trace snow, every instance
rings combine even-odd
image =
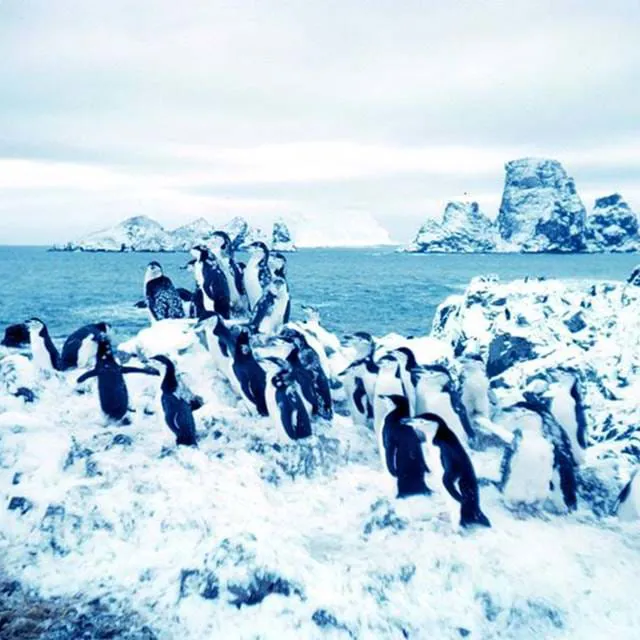
[[[206,401],[196,416],[199,448],[176,448],[159,408],[159,378],[140,375],[126,376],[132,404],[131,426],[107,425],[99,409],[94,380],[76,388],[77,370],[42,379],[25,356],[13,354],[0,358],[0,491],[4,508],[0,522],[0,549],[5,573],[46,596],[115,599],[136,612],[159,637],[316,638],[320,637],[549,638],[636,638],[640,616],[634,597],[640,550],[640,522],[619,522],[610,512],[597,514],[584,496],[576,513],[567,516],[516,511],[491,483],[481,486],[481,505],[493,528],[453,534],[446,502],[437,496],[396,500],[389,478],[381,468],[374,433],[339,414],[331,424],[316,423],[310,440],[286,442],[267,418],[251,416],[222,380],[188,320],[156,322],[117,348],[121,358],[136,367],[158,352],[172,356],[185,383]],[[528,337],[545,355],[513,366],[502,375],[513,392],[528,375],[571,358],[586,376],[590,447],[585,465],[614,492],[629,479],[634,457],[622,451],[634,438],[625,427],[638,423],[636,362],[640,292],[621,284],[597,284],[595,296],[586,285],[535,281],[506,283],[477,278],[455,303],[456,311],[429,336],[410,341],[420,361],[449,360],[454,370],[464,364],[452,361],[452,353],[486,352],[496,327]],[[471,452],[480,478],[499,478],[501,448]],[[573,334],[563,319],[579,307],[587,327]],[[338,344],[313,315],[307,323],[323,343]],[[29,404],[11,394],[23,383],[35,389],[37,400]],[[383,336],[377,353],[408,343],[401,335]],[[610,414],[618,437],[607,438],[602,425]],[[25,507],[8,509],[13,498],[26,498]],[[517,324],[541,314],[547,323]],[[512,320],[505,319],[502,298],[506,297]],[[498,406],[509,395],[496,388]],[[620,400],[603,397],[602,386]]]

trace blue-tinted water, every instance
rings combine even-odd
[[[528,275],[587,280],[625,279],[640,258],[634,255],[486,255],[415,255],[399,254],[388,248],[380,249],[308,249],[289,255],[289,279],[294,303],[293,312],[295,318],[301,304],[313,304],[321,309],[322,317],[327,327],[341,334],[363,329],[379,335],[393,330],[408,335],[428,332],[435,308],[448,295],[461,291],[473,276],[495,272],[503,281]],[[118,338],[127,337],[148,324],[147,311],[133,306],[142,296],[142,281],[145,268],[150,259],[158,259],[176,285],[192,288],[192,274],[178,268],[188,261],[188,254],[166,254],[52,253],[41,247],[20,247],[0,246],[0,331],[8,324],[37,315],[47,322],[53,337],[62,337],[85,323],[103,320],[112,322]]]

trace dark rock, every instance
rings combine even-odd
[[[114,437],[111,443],[111,446],[115,446],[118,445],[126,447],[133,445],[133,438],[128,435],[119,433]]]
[[[195,569],[182,569],[180,575],[180,580],[179,597],[182,598],[186,597],[198,591],[200,586],[200,571]]]
[[[8,507],[8,511],[14,511],[19,510],[21,515],[23,515],[27,513],[33,508],[34,504],[28,499],[24,497],[19,496],[15,496],[11,498]]]
[[[19,387],[15,393],[15,397],[23,398],[26,403],[34,403],[37,397],[34,391],[26,387]]]
[[[382,498],[371,506],[372,515],[366,523],[363,530],[364,536],[370,536],[375,530],[390,529],[397,532],[405,529],[408,525],[407,521],[399,517],[388,502]]]
[[[228,584],[228,591],[235,597],[229,603],[239,608],[243,606],[252,606],[260,603],[269,595],[277,594],[286,596],[297,595],[301,597],[303,595],[300,589],[294,586],[288,581],[270,572],[256,572],[253,576],[251,581],[248,585]]]
[[[13,477],[12,481],[12,485],[17,485],[20,483],[23,473],[21,472],[16,472]]]
[[[498,334],[492,340],[489,346],[488,360],[487,365],[487,374],[490,379],[501,374],[515,364],[521,362],[533,359],[537,356],[534,346],[530,341],[523,337],[506,334]]]
[[[578,312],[572,316],[572,317],[565,321],[565,324],[572,333],[576,333],[582,330],[588,326],[584,319],[582,312]]]
[[[471,631],[465,628],[461,627],[459,627],[458,630],[459,635],[464,638],[468,637],[471,633]]]
[[[205,577],[204,584],[202,589],[200,593],[201,597],[208,600],[214,600],[218,598],[220,593],[220,588],[218,579],[216,575],[212,573],[208,573]]]
[[[29,331],[25,324],[16,324],[6,327],[1,345],[6,347],[17,348],[28,346],[30,343]]]

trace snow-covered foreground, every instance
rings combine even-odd
[[[432,496],[395,500],[395,488],[381,468],[373,433],[340,415],[331,424],[317,425],[314,437],[294,443],[275,432],[269,419],[249,417],[214,371],[208,355],[185,323],[165,320],[120,347],[143,358],[159,351],[172,355],[189,386],[207,401],[196,414],[199,449],[176,448],[158,405],[158,378],[132,375],[127,378],[133,412],[131,426],[106,426],[99,408],[93,381],[76,389],[77,372],[35,381],[29,361],[16,354],[0,360],[0,477],[3,506],[0,518],[0,553],[3,574],[47,596],[79,597],[88,606],[98,598],[120,614],[120,633],[134,624],[148,626],[138,637],[183,638],[636,638],[640,622],[635,592],[640,561],[640,526],[607,516],[596,517],[587,501],[571,516],[511,513],[493,484],[482,486],[482,506],[493,528],[453,534],[444,504]],[[483,308],[465,325],[465,311],[454,313],[437,331],[455,344],[464,325],[480,351],[487,347],[492,327],[479,321],[491,317],[487,283],[483,299],[476,286],[466,298]],[[499,476],[500,450],[473,454],[478,476],[492,480]],[[11,395],[21,385],[35,390],[34,404]],[[511,291],[524,296],[522,285]]]

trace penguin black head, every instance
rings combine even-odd
[[[147,266],[147,275],[148,279],[154,279],[163,275],[163,271],[162,267],[159,262],[155,261],[151,261]]]
[[[404,346],[394,350],[391,353],[402,366],[410,370],[417,366],[416,358],[413,352],[409,347]]]
[[[208,249],[203,245],[195,245],[190,251],[191,255],[198,261],[204,262],[209,259],[210,253]]]
[[[284,279],[277,277],[272,280],[269,289],[274,295],[280,295],[286,292],[286,283]]]
[[[168,368],[172,368],[174,367],[173,363],[167,356],[160,354],[158,355],[152,356],[150,359],[158,362],[164,365],[164,366]]]
[[[407,398],[405,396],[397,394],[392,394],[388,395],[384,395],[379,397],[385,398],[391,401],[394,405],[395,409],[400,410],[404,413],[409,414],[410,408]]]
[[[286,269],[287,261],[284,255],[278,252],[276,253],[272,253],[269,259],[269,262],[276,276],[282,278],[286,277]]]
[[[431,440],[439,428],[446,428],[447,426],[443,419],[437,414],[426,412],[415,417],[403,418],[402,423],[411,427],[420,435],[419,433],[426,434]]]
[[[97,333],[102,334],[108,334],[111,330],[111,326],[109,323],[101,321],[101,322],[96,323],[95,328],[96,326]]]
[[[269,258],[269,250],[267,246],[263,241],[257,241],[252,243],[248,246],[248,250],[251,254],[264,256]]]
[[[46,331],[46,326],[44,322],[40,319],[36,317],[26,320],[24,324],[28,328],[29,332],[33,332],[41,335],[43,331]]]
[[[211,237],[211,243],[214,249],[218,249],[224,252],[230,251],[232,247],[231,239],[227,233],[223,231],[214,231]]]

